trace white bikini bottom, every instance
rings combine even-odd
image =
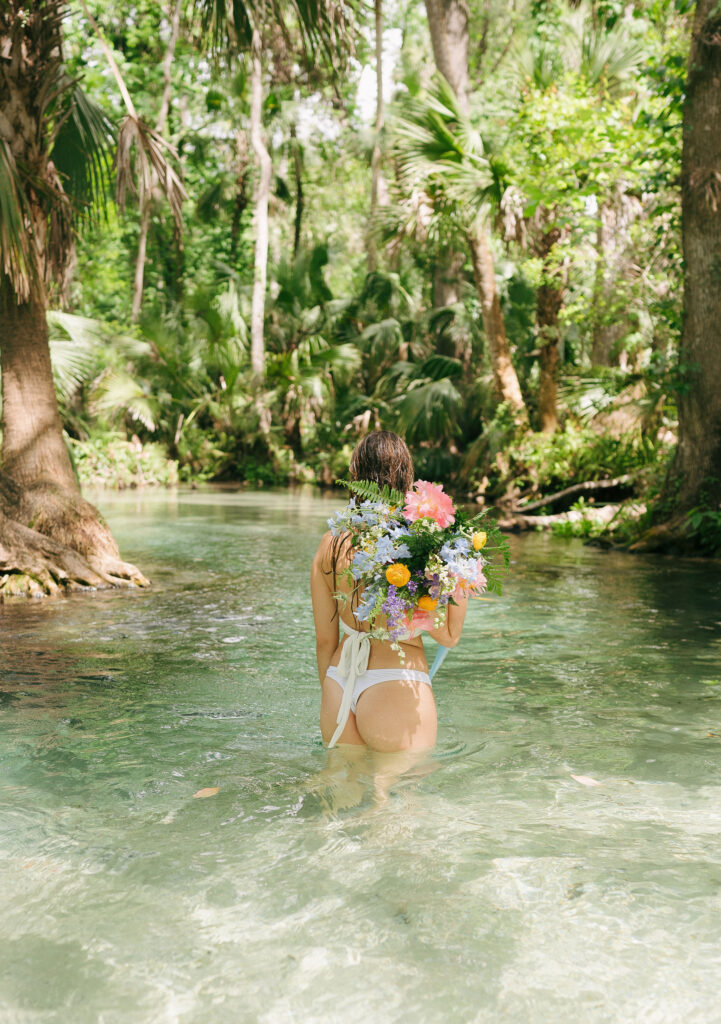
[[[370,687],[379,683],[396,680],[425,683],[432,686],[429,674],[425,672],[396,668],[392,669],[368,669],[356,677],[350,709],[355,713],[358,699],[363,692]],[[326,674],[340,685],[345,693],[345,681],[337,666],[330,666]]]

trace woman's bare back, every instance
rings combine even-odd
[[[366,684],[358,696],[355,712],[351,712],[337,743],[363,744],[376,751],[393,751],[431,748],[435,743],[437,727],[436,707],[430,682],[411,676],[427,676],[428,668],[422,641],[419,635],[400,644],[404,658],[386,641],[371,639],[366,673],[359,681]],[[327,627],[327,618],[340,620],[349,631],[368,632],[366,624],[355,620],[351,609],[357,605],[358,594],[352,599],[352,589],[343,572],[350,564],[351,549],[348,543],[335,543],[329,533],[322,538],[314,564],[312,591],[317,633],[319,628]],[[344,645],[350,641],[345,635],[336,645],[323,675],[320,723],[324,742],[329,743],[333,735],[343,695],[343,684],[327,672],[339,666]],[[346,594],[346,601],[335,599],[334,593]],[[384,675],[383,680],[371,682],[374,675]],[[393,670],[398,672],[398,678],[386,678]]]

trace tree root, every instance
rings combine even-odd
[[[81,589],[149,585],[142,573],[133,565],[122,560],[112,535],[96,509],[79,496],[56,488],[41,487],[22,489],[6,476],[0,475],[0,599],[17,596],[47,596]]]

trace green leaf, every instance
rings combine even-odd
[[[377,483],[372,481],[362,480],[355,481],[341,480],[335,482],[340,486],[344,487],[363,500],[380,501],[384,501],[394,505],[402,505],[405,501],[405,496],[399,491],[385,485],[381,489]]]

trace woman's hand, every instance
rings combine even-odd
[[[452,598],[456,604],[448,603],[447,607],[445,622],[441,627],[427,631],[430,637],[444,647],[455,647],[460,640],[465,619],[469,599],[467,591],[459,592],[458,587]]]

